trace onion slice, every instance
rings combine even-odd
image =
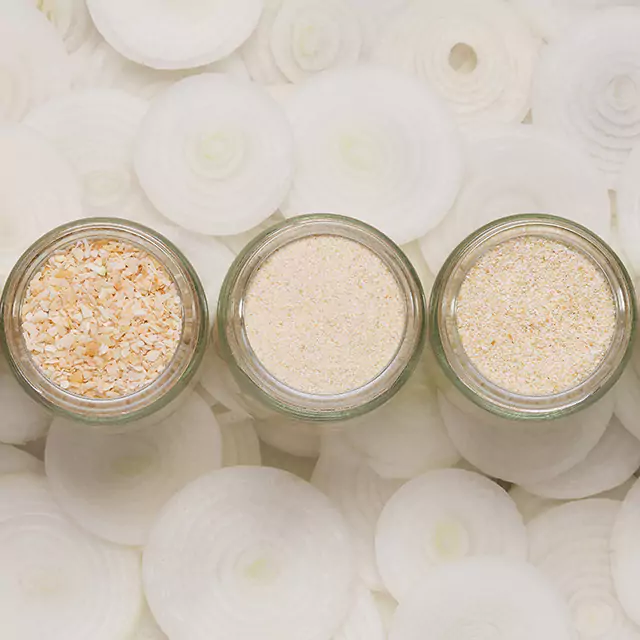
[[[40,474],[44,472],[43,462],[27,452],[10,445],[0,444],[0,474],[29,473],[29,472]]]
[[[136,146],[135,167],[143,188],[158,210],[178,225],[195,232],[214,235],[231,235],[248,230],[270,216],[278,207],[288,192],[293,169],[293,149],[290,129],[281,107],[259,86],[218,74],[203,74],[180,81],[165,91],[155,100],[143,121]]]
[[[119,434],[110,434],[62,419],[55,419],[48,438],[45,457],[46,471],[54,495],[65,511],[87,530],[100,537],[124,545],[140,546],[145,543],[150,529],[159,511],[174,494],[203,473],[219,468],[222,463],[222,441],[220,429],[210,408],[198,394],[192,393],[176,412],[157,424]]]
[[[360,589],[356,596],[355,603],[344,624],[338,633],[333,636],[332,640],[386,640],[387,637],[381,616],[373,596],[371,592],[365,589]]]
[[[619,7],[605,11],[595,12],[562,38],[548,45],[542,53],[535,74],[533,89],[533,121],[551,130],[554,134],[565,136],[591,156],[593,164],[605,175],[610,188],[615,188],[617,179],[633,147],[640,142],[640,8]]]
[[[439,223],[456,197],[462,176],[462,160],[457,131],[452,118],[435,94],[417,80],[383,68],[363,66],[355,69],[336,70],[318,75],[302,85],[286,102],[285,106],[294,131],[296,158],[296,168],[292,191],[281,209],[284,216],[318,212],[346,214],[372,224],[402,245],[423,235]]]
[[[173,640],[209,640],[215,636],[229,640],[242,640],[257,635],[265,640],[324,640],[338,631],[350,608],[354,594],[354,565],[348,532],[343,519],[320,492],[295,476],[275,469],[251,467],[229,467],[204,476],[189,485],[169,502],[156,522],[144,553],[143,576],[149,605],[163,631]]]
[[[525,560],[527,551],[526,529],[514,503],[506,492],[495,483],[481,475],[458,469],[445,469],[430,472],[407,483],[387,502],[379,519],[376,536],[376,552],[380,571],[387,590],[400,602],[410,595],[417,585],[440,564],[455,562],[465,557],[479,555],[502,556],[518,560]]]

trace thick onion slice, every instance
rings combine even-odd
[[[504,490],[492,481],[479,474],[458,469],[444,469],[430,472],[410,481],[397,491],[386,504],[379,519],[376,536],[376,551],[380,572],[387,590],[400,602],[410,595],[417,585],[440,564],[454,562],[466,557],[479,555],[502,556],[514,559],[525,560],[527,551],[526,529],[514,502]]]
[[[378,520],[384,506],[391,497],[402,485],[404,481],[383,478],[369,466],[363,456],[351,448],[342,435],[336,434],[328,434],[323,439],[322,451],[310,482],[325,493],[341,511],[350,527],[354,542],[360,578],[369,589],[380,590],[385,589],[378,570],[375,551],[375,533]]]
[[[5,276],[16,259],[32,242],[55,226],[82,217],[80,185],[73,171],[64,158],[48,141],[26,126],[18,125],[7,125],[0,128],[0,163],[2,178],[0,185],[0,225],[2,229],[0,236],[0,273]]]
[[[501,0],[430,0],[411,4],[387,24],[374,47],[373,57],[375,61],[415,75],[437,91],[449,105],[462,126],[521,122],[530,109],[532,76],[538,53],[539,43],[518,13],[510,4]]]
[[[272,84],[285,81],[300,82],[316,73],[344,66],[351,66],[359,60],[365,35],[363,15],[350,0],[268,0],[256,30],[243,46],[242,53],[251,75],[255,80],[264,84]]]
[[[481,411],[457,395],[454,401],[465,407],[464,411],[450,401],[449,396],[439,393],[439,404],[447,430],[454,444],[463,456],[487,475],[524,485],[547,481],[567,471],[583,461],[603,436],[613,414],[613,396],[609,394],[590,407],[577,414],[557,419],[547,423],[524,425],[520,422],[503,419]]]
[[[618,597],[626,613],[636,624],[640,626],[640,602],[637,589],[637,577],[640,570],[640,537],[637,533],[640,529],[640,481],[636,481],[633,487],[628,493],[616,518],[611,539],[611,556],[612,570],[615,587]]]
[[[640,466],[640,441],[623,427],[618,418],[614,416],[601,439],[582,462],[565,472],[549,480],[524,486],[532,493],[545,497],[564,500],[586,498],[614,488],[622,484],[631,477]]]
[[[576,635],[579,640],[586,640],[594,638],[629,640],[640,638],[640,629],[627,617],[616,596],[611,570],[609,543],[615,520],[620,509],[620,503],[612,500],[590,499],[570,503],[552,508],[532,521],[528,527],[530,548],[529,555],[530,561],[541,570],[563,595],[570,608]]]
[[[417,239],[438,224],[454,201],[462,179],[462,160],[457,131],[451,116],[435,94],[417,80],[384,68],[365,66],[320,74],[301,86],[284,104],[295,132],[296,168],[292,191],[281,209],[285,216],[318,212],[346,214],[372,224],[401,244]]]
[[[437,273],[452,250],[468,235],[480,227],[497,218],[518,213],[549,213],[575,220],[592,230],[605,239],[609,239],[611,223],[610,204],[606,182],[593,167],[588,157],[565,141],[530,124],[484,130],[472,136],[467,147],[467,170],[461,191],[454,206],[443,222],[422,240],[421,247],[425,258],[432,272]]]
[[[214,235],[231,235],[248,230],[266,219],[277,209],[289,190],[293,169],[293,148],[290,127],[280,106],[259,86],[220,74],[201,74],[181,81],[165,91],[155,100],[143,121],[138,138],[135,159],[135,167],[143,188],[158,210],[178,225],[195,232]]]
[[[143,574],[149,605],[163,631],[173,640],[209,640],[213,637],[236,640],[259,636],[265,640],[325,640],[338,631],[351,608],[355,587],[355,572],[348,530],[342,517],[318,490],[291,474],[270,468],[230,467],[203,476],[186,487],[167,504],[156,522],[144,553]]]
[[[46,470],[54,495],[63,508],[83,527],[98,536],[120,544],[140,546],[145,543],[150,529],[159,511],[172,496],[191,481],[206,472],[220,467],[222,463],[222,441],[220,429],[210,408],[198,394],[193,393],[178,410],[158,424],[117,434],[109,434],[61,419],[54,420],[48,439],[45,458]]]
[[[142,605],[142,594],[140,576],[140,558],[137,552],[104,542],[82,531],[61,512],[50,493],[44,476],[29,473],[0,476],[0,584],[0,636],[7,639],[34,640],[110,640],[131,640]]]
[[[27,452],[10,445],[0,444],[0,474],[9,474],[29,472],[34,473],[44,473],[44,468],[42,461]]]
[[[533,89],[533,122],[548,128],[557,135],[565,136],[590,155],[593,163],[605,175],[610,188],[615,188],[617,179],[633,147],[640,142],[640,8],[619,7],[605,11],[595,12],[563,37],[547,46],[542,53],[535,74]]]
[[[95,25],[107,42],[121,54],[135,62],[159,69],[180,69],[198,67],[228,56],[245,41],[256,27],[264,4],[263,0],[191,0],[187,2],[158,2],[154,0],[87,0],[87,4]]]
[[[147,102],[121,91],[104,89],[71,92],[50,101],[30,112],[24,122],[48,139],[73,167],[80,178],[83,189],[83,207],[86,215],[112,215],[115,211],[120,217],[135,218],[137,210],[145,206],[145,198],[133,169],[133,154],[135,137],[148,106]]]
[[[60,37],[55,28],[35,7],[28,6],[28,0],[4,0],[0,25],[0,66],[2,73],[0,80],[0,123],[10,121],[19,121],[32,107],[68,90],[72,79],[73,66]]]
[[[561,596],[538,570],[524,562],[495,557],[474,557],[436,568],[399,606],[393,620],[388,640],[481,640],[499,638],[514,640],[572,640],[574,636],[569,611]]]
[[[246,419],[241,421],[229,422],[225,422],[219,421],[222,438],[222,445],[223,449],[222,460],[223,466],[252,465],[260,466],[261,462],[260,443],[254,425],[253,421]]]

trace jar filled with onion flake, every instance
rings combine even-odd
[[[263,409],[272,409],[298,419],[310,421],[340,421],[366,413],[392,397],[406,381],[416,364],[424,343],[426,318],[424,293],[416,272],[403,252],[387,237],[372,227],[354,219],[331,214],[314,214],[292,218],[269,229],[250,243],[239,255],[227,274],[219,299],[216,328],[217,348],[231,369],[245,395],[258,402]]]
[[[636,327],[636,296],[632,280],[620,259],[604,241],[579,224],[551,215],[527,214],[502,218],[483,227],[464,240],[451,254],[436,278],[430,301],[430,341],[436,356],[447,377],[470,399],[484,409],[505,418],[529,420],[552,419],[575,412],[593,403],[607,392],[619,378],[631,353]]]
[[[163,416],[193,380],[202,360],[208,337],[208,308],[201,283],[191,264],[171,242],[148,228],[126,220],[114,218],[87,218],[58,227],[37,240],[19,259],[7,279],[2,296],[1,309],[3,346],[10,366],[19,381],[29,393],[48,408],[71,419],[90,423],[115,424]]]

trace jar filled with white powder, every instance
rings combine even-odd
[[[39,239],[19,258],[4,287],[1,306],[3,346],[10,366],[19,381],[31,395],[53,411],[78,421],[109,424],[160,418],[194,379],[208,341],[208,309],[200,280],[188,261],[176,247],[162,236],[143,226],[118,218],[88,218],[59,227]]]
[[[218,348],[244,390],[268,407],[301,419],[323,421],[337,421],[360,415],[382,404],[398,391],[412,371],[421,352],[425,333],[425,299],[419,279],[408,259],[391,240],[375,229],[354,219],[333,215],[318,214],[293,218],[270,229],[248,245],[235,261],[223,285],[218,307],[217,324]]]
[[[486,225],[464,240],[452,253],[436,278],[430,302],[430,340],[437,358],[445,373],[464,394],[484,409],[511,419],[549,419],[572,413],[592,403],[608,391],[619,377],[630,355],[636,325],[636,299],[632,280],[619,258],[608,245],[587,229],[568,220],[548,215],[532,214],[507,217]]]

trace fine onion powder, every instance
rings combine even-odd
[[[477,370],[488,380],[507,391],[527,396],[549,396],[574,388],[589,377],[599,366],[611,345],[616,323],[615,306],[611,287],[601,269],[583,253],[559,242],[540,237],[520,237],[502,243],[486,252],[470,269],[461,286],[457,301],[457,328],[464,350]]]
[[[404,335],[407,311],[403,294],[393,273],[375,253],[360,243],[340,236],[327,234],[310,236],[293,241],[274,252],[257,270],[250,280],[245,297],[244,320],[248,340],[257,358],[268,372],[281,382],[295,390],[316,395],[342,394],[360,388],[378,376],[392,360]]]

